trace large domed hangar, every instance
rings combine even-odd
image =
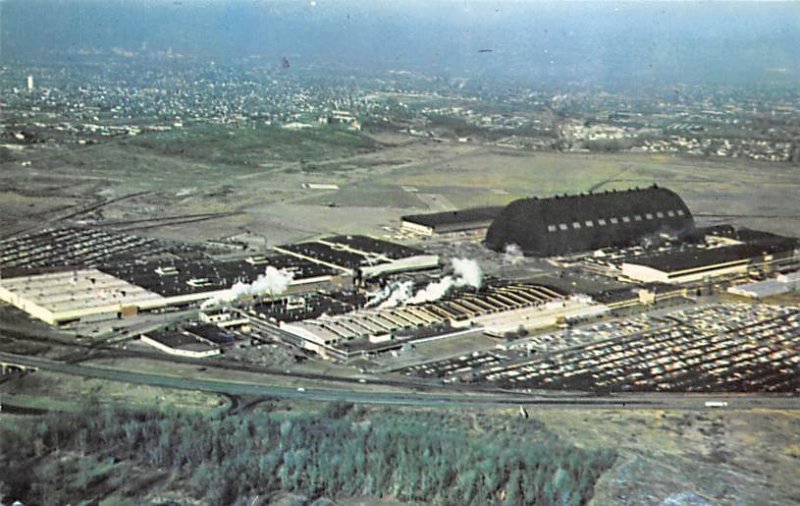
[[[694,221],[689,209],[680,197],[673,191],[655,186],[649,188],[563,196],[540,199],[535,197],[516,200],[507,205],[490,226],[485,240],[487,247],[496,251],[504,251],[509,244],[517,244],[527,256],[554,256],[609,247],[631,245],[642,241],[645,237],[664,232],[683,237],[691,236],[695,229]]]

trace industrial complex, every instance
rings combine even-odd
[[[363,235],[332,235],[276,246],[271,249],[219,255],[200,247],[81,227],[44,229],[3,241],[0,299],[51,325],[74,331],[136,329],[124,338],[134,338],[156,350],[191,360],[235,353],[237,360],[248,360],[244,348],[276,342],[298,353],[338,362],[355,362],[387,368],[386,357],[413,355],[414,348],[438,342],[493,343],[497,350],[482,350],[458,360],[445,357],[403,371],[416,375],[440,374],[450,381],[485,381],[511,387],[608,388],[707,388],[690,380],[695,349],[716,351],[717,338],[684,326],[671,333],[647,331],[654,323],[628,324],[618,332],[607,332],[600,322],[631,321],[630,315],[687,304],[698,297],[723,287],[731,296],[759,299],[796,290],[800,260],[797,239],[725,225],[698,227],[689,208],[676,193],[656,186],[650,188],[518,200],[502,206],[402,217],[396,230],[418,238],[410,245]],[[513,245],[536,266],[528,277],[509,279],[482,270],[496,271],[492,252],[507,252]],[[481,262],[442,253],[462,238],[472,244],[483,238]],[[615,365],[619,356],[633,361],[633,343],[645,343],[648,354],[640,373]],[[683,342],[687,347],[676,363],[689,372],[679,373],[658,354]],[[793,340],[798,331],[796,314],[789,311],[782,336]],[[773,352],[743,345],[745,360]],[[583,348],[545,360],[536,353]],[[770,388],[795,388],[795,382],[777,381]],[[617,344],[597,345],[601,335]],[[789,355],[788,367],[796,367],[796,355]],[[727,311],[724,305],[702,314]],[[702,333],[705,345],[692,341]]]

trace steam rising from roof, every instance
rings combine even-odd
[[[267,266],[265,273],[258,276],[256,280],[251,284],[238,282],[225,291],[203,303],[200,308],[205,308],[219,304],[228,302],[232,302],[244,296],[268,295],[273,296],[280,295],[286,291],[293,278],[294,274],[290,272],[281,271],[272,266]]]
[[[454,287],[470,286],[476,289],[480,288],[482,280],[482,270],[476,261],[464,258],[455,258],[451,260],[453,268],[453,273],[429,284],[415,293],[412,292],[413,282],[409,281],[392,283],[370,295],[366,307],[390,308],[406,304],[417,304],[439,300],[447,294]]]

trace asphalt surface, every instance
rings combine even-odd
[[[385,405],[460,407],[470,406],[481,407],[522,406],[586,409],[779,409],[800,409],[800,398],[788,396],[724,394],[703,395],[687,394],[627,394],[623,396],[591,397],[572,397],[561,395],[548,396],[513,393],[429,393],[386,391],[362,391],[350,389],[345,384],[330,388],[291,388],[251,382],[241,382],[207,379],[191,379],[166,375],[117,370],[79,364],[70,364],[37,357],[0,353],[0,361],[34,367],[56,373],[168,388],[199,391],[228,395],[246,395],[267,396],[289,400],[322,401],[342,401],[362,404]],[[710,400],[728,402],[725,408],[707,408],[704,403]]]

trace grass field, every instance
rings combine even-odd
[[[177,156],[212,164],[233,165],[258,165],[275,161],[292,162],[312,162],[339,158],[372,151],[379,147],[378,143],[367,136],[335,128],[314,128],[299,130],[292,130],[279,127],[239,128],[207,125],[136,137],[125,143],[165,156]]]
[[[760,227],[780,233],[800,234],[800,199],[793,198],[800,190],[800,175],[794,166],[786,164],[760,164],[750,161],[723,159],[711,160],[634,154],[529,153],[483,148],[462,156],[409,169],[400,168],[373,179],[374,184],[413,185],[423,192],[442,194],[457,206],[502,204],[514,198],[530,195],[545,197],[563,193],[575,193],[648,186],[654,183],[673,189],[681,195],[695,214],[724,216],[700,216],[705,223],[723,221],[756,228]],[[509,195],[495,194],[491,190],[505,190]]]
[[[68,205],[83,205],[144,190],[146,195],[108,205],[99,212],[99,219],[134,219],[217,211],[240,211],[244,214],[197,224],[150,229],[145,233],[172,238],[208,239],[229,235],[245,229],[273,237],[279,243],[332,232],[383,234],[382,226],[398,226],[401,215],[485,205],[503,205],[517,198],[648,186],[654,183],[677,190],[704,225],[725,222],[787,234],[800,234],[800,173],[790,164],[772,164],[730,159],[709,159],[626,153],[597,154],[520,151],[473,144],[445,143],[385,134],[378,137],[331,128],[318,128],[295,131],[275,127],[248,129],[219,126],[203,126],[114,140],[86,147],[35,147],[1,164],[0,180],[8,195],[0,204],[0,211],[20,225],[69,211]],[[310,182],[337,183],[339,191],[305,190],[302,185]],[[32,165],[23,168],[19,161],[28,159]]]
[[[103,403],[116,403],[126,406],[151,407],[157,406],[202,409],[214,408],[224,404],[220,396],[194,391],[168,389],[143,385],[136,385],[56,374],[43,371],[38,371],[18,379],[0,384],[0,395],[4,403],[22,407],[52,410],[74,411],[86,403],[87,399],[96,399]]]
[[[329,192],[302,199],[298,203],[310,205],[337,206],[341,205],[355,207],[385,207],[402,209],[422,207],[426,205],[413,193],[405,191],[398,187],[374,185],[376,186],[345,188],[333,192]]]
[[[341,173],[367,170],[356,163],[349,164],[342,161],[369,155],[383,148],[383,144],[365,135],[333,128],[318,128],[295,131],[274,127],[250,129],[215,126],[201,126],[167,132],[113,139],[95,145],[79,146],[32,146],[0,163],[0,181],[5,195],[0,204],[0,214],[7,217],[0,222],[4,230],[22,229],[69,212],[79,207],[142,191],[150,193],[131,200],[112,204],[103,208],[100,217],[107,219],[146,218],[200,212],[227,211],[300,197],[301,182],[328,176],[347,181]],[[228,230],[243,223],[228,222]]]

